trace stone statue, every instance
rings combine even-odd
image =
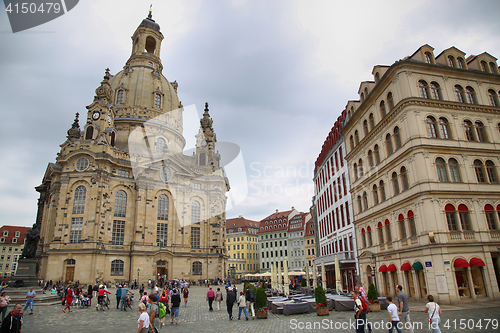
[[[38,243],[40,239],[40,232],[37,224],[35,223],[32,228],[27,231],[26,234],[26,239],[24,247],[22,254],[22,258],[35,258]]]

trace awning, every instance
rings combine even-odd
[[[392,272],[396,272],[397,270],[396,266],[393,264],[392,264],[388,266],[387,271]]]
[[[470,261],[470,266],[472,267],[485,266],[485,264],[481,259],[477,258],[472,258]]]
[[[470,266],[468,262],[466,260],[459,258],[454,261],[454,267],[459,268],[464,267],[468,267]]]
[[[379,272],[387,272],[387,266],[386,265],[382,265],[381,267],[380,265]]]
[[[418,262],[416,262],[412,265],[412,269],[415,270],[423,270],[423,266],[422,263],[417,261]]]
[[[407,262],[408,263],[404,263],[401,267],[401,271],[407,271],[411,270],[411,265]]]

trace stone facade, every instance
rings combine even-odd
[[[169,82],[162,73],[160,49],[163,36],[150,14],[139,26],[132,37],[132,53],[123,70],[113,75],[107,70],[86,115],[84,129],[80,131],[78,115],[54,163],[49,164],[40,187],[39,214],[41,218],[41,239],[39,244],[40,264],[39,278],[90,283],[97,281],[129,281],[137,279],[140,283],[163,275],[169,279],[180,278],[195,280],[224,277],[227,271],[227,259],[225,241],[225,192],[229,190],[229,183],[220,164],[220,157],[215,149],[216,138],[207,104],[200,126],[196,147],[191,156],[184,155],[185,140],[183,136],[182,105],[177,95],[178,82]]]
[[[372,273],[376,276],[379,293],[383,295],[396,295],[395,286],[400,283],[409,296],[415,299],[423,299],[431,293],[439,303],[448,304],[471,301],[500,300],[499,285],[500,208],[498,175],[500,139],[500,105],[498,99],[500,88],[500,77],[496,59],[487,53],[466,58],[465,53],[453,47],[435,56],[432,47],[424,45],[412,55],[389,66],[375,66],[373,70],[374,81],[362,82],[359,89],[360,101],[349,101],[346,108],[347,118],[342,134],[348,143],[346,159],[349,165],[360,265],[359,277],[364,284],[373,282]],[[374,268],[370,262],[372,253],[377,260]]]

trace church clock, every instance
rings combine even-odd
[[[93,120],[98,120],[100,117],[100,112],[96,110],[96,111],[93,112],[92,117]]]

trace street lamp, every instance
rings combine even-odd
[[[136,289],[138,288],[139,280],[140,269],[138,267],[137,272],[138,276],[137,280]]]
[[[374,254],[372,252],[371,258],[370,256],[370,260],[372,267],[372,280],[373,278],[375,288],[378,294],[378,292],[376,277],[375,271],[376,269],[376,258]]]

